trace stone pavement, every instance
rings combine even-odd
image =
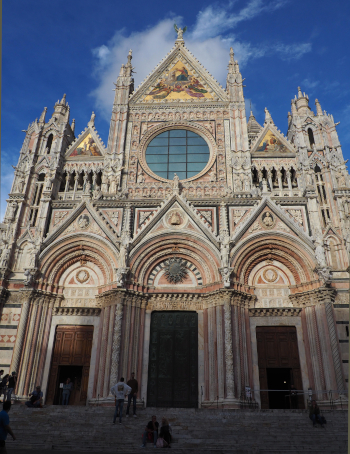
[[[11,407],[10,424],[17,437],[15,443],[8,437],[7,448],[9,454],[27,454],[29,449],[45,454],[53,450],[66,452],[87,451],[91,454],[97,454],[111,452],[129,453],[146,451],[140,448],[142,435],[145,425],[151,418],[152,414],[156,414],[159,422],[163,416],[167,417],[173,429],[174,442],[171,448],[181,454],[197,453],[210,454],[267,454],[292,453],[347,454],[347,411],[322,411],[327,420],[326,428],[313,428],[305,410],[272,410],[256,411],[246,410],[152,409],[139,410],[137,419],[132,417],[123,419],[122,425],[112,425],[113,407],[73,407],[51,406],[40,409],[28,409],[19,403]],[[149,443],[146,450],[155,449]]]

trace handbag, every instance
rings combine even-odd
[[[169,445],[168,444],[164,439],[159,437],[157,440],[156,447],[159,448],[165,448]]]

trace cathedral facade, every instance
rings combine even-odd
[[[282,408],[286,391],[292,384],[306,394],[299,396],[299,407],[305,406],[309,388],[320,402],[345,397],[348,375],[348,275],[350,240],[350,184],[334,120],[316,101],[316,113],[309,106],[309,98],[300,89],[292,101],[286,137],[276,126],[267,108],[263,126],[258,123],[252,113],[246,118],[241,72],[231,49],[225,90],[186,48],[180,28],[174,47],[139,87],[134,89],[131,51],[117,78],[107,146],[95,129],[93,113],[87,127],[76,137],[66,97],[56,103],[51,118],[46,121],[46,111],[28,127],[16,169],[4,220],[0,227],[0,271],[1,309],[0,342],[1,369],[18,372],[17,396],[23,400],[36,385],[41,385],[47,405],[60,403],[60,384],[69,376],[75,384],[70,404],[112,404],[110,389],[122,375],[128,380],[134,371],[139,383],[138,400],[148,406],[238,408],[249,394],[263,408]]]

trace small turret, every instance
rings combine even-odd
[[[54,107],[54,112],[52,116],[56,118],[58,122],[68,122],[69,120],[69,113],[70,109],[68,104],[66,101],[66,94],[64,94],[60,102],[58,100]]]
[[[299,86],[298,89],[298,96],[295,100],[295,103],[298,115],[302,116],[304,115],[308,115],[312,114],[312,112],[309,106],[309,100],[308,96],[304,93],[301,92],[301,88]]]
[[[321,106],[318,100],[319,99],[315,99],[316,111],[317,116],[322,116],[323,114]]]

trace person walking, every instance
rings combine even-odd
[[[1,385],[0,383],[1,392],[4,396],[3,398],[3,402],[7,401],[6,400],[7,388],[9,378],[9,374],[7,374],[2,378]]]
[[[156,447],[157,440],[158,436],[158,432],[159,424],[156,419],[156,416],[154,415],[147,425],[144,432],[142,439],[142,443],[141,447],[144,448],[146,447],[146,443],[149,436],[153,439],[154,447]]]
[[[3,409],[0,413],[0,454],[7,454],[6,447],[6,441],[8,432],[11,436],[12,436],[13,440],[17,440],[12,430],[11,429],[9,424],[10,422],[8,414],[11,408],[11,403],[10,401],[6,401],[3,405]]]
[[[11,402],[11,397],[14,390],[16,386],[17,381],[17,377],[16,372],[12,372],[8,382],[8,387],[7,391],[6,400]]]
[[[125,396],[129,394],[131,391],[131,387],[124,383],[124,377],[121,377],[119,382],[111,388],[111,394],[115,396],[115,403],[116,407],[113,419],[113,424],[117,423],[116,422],[116,418],[119,416],[119,424],[122,424],[122,416],[123,412],[124,400]]]
[[[62,405],[68,405],[70,394],[72,390],[73,386],[73,384],[70,379],[71,378],[67,378],[66,382],[63,384],[62,401]]]
[[[133,400],[133,417],[136,418],[136,398],[138,390],[138,382],[135,378],[135,374],[134,371],[131,375],[131,378],[127,383],[128,386],[131,387],[131,391],[128,395],[128,401],[126,413],[126,417],[129,417],[129,411],[131,404],[131,400]]]

